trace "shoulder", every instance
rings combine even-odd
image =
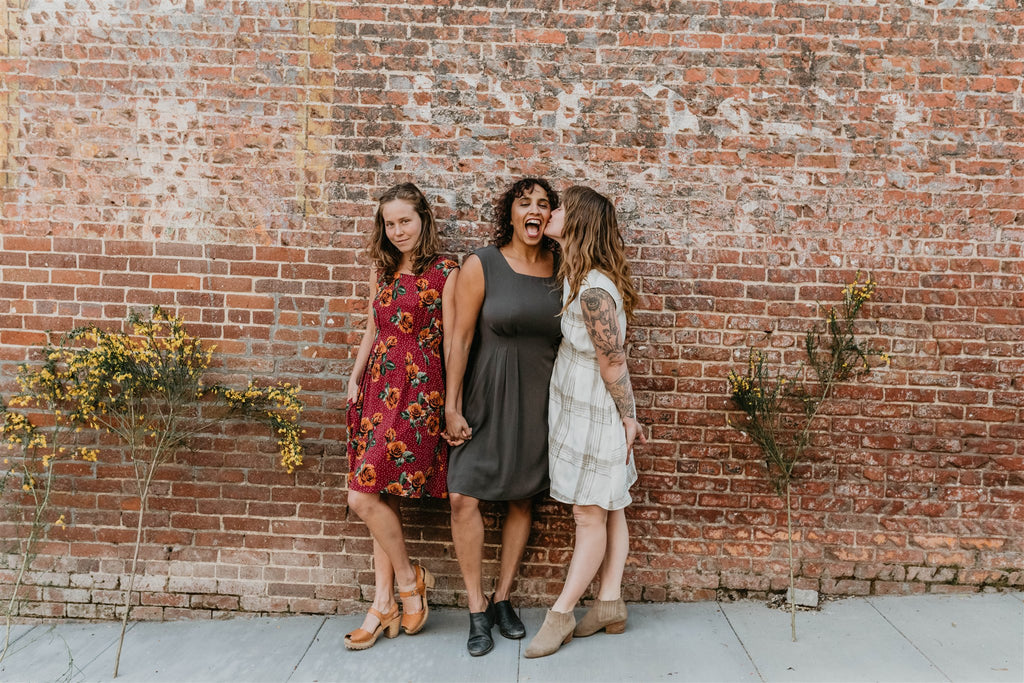
[[[497,247],[489,245],[475,250],[464,259],[462,266],[462,274],[472,273],[484,278],[489,279],[494,267],[496,263],[496,256],[500,259],[500,253]]]
[[[459,264],[454,260],[446,256],[441,255],[437,258],[432,266],[432,270],[439,272],[443,277],[447,278],[451,272],[459,268]]]
[[[609,276],[599,270],[593,269],[587,273],[581,285],[581,293],[587,289],[598,289],[607,291],[607,293],[617,300],[621,300],[621,296],[616,285]]]

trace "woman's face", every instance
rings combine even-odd
[[[544,236],[548,237],[561,244],[563,237],[565,210],[563,206],[551,211],[549,220],[543,231]]]
[[[551,216],[551,209],[547,192],[539,185],[534,185],[529,191],[514,199],[511,210],[511,221],[513,228],[513,236],[529,246],[539,245],[543,238],[545,228]]]
[[[404,256],[413,251],[419,242],[422,229],[421,219],[412,203],[403,199],[395,199],[380,206],[387,238],[397,249]]]

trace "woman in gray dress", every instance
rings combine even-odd
[[[548,489],[547,436],[547,392],[560,334],[561,297],[555,282],[556,256],[542,232],[558,203],[558,196],[545,180],[527,177],[513,184],[496,202],[494,243],[465,258],[455,296],[455,321],[447,367],[446,431],[450,444],[448,483],[455,549],[467,591],[470,613],[470,632],[467,647],[472,656],[484,655],[493,648],[491,630],[495,622],[505,638],[521,639],[526,632],[509,599],[530,531],[532,497]],[[507,501],[508,510],[502,529],[500,575],[491,599],[486,598],[481,582],[484,530],[479,501]]]

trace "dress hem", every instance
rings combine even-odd
[[[551,492],[550,497],[559,502],[570,505],[589,506],[596,506],[610,512],[624,509],[630,506],[633,501],[630,496],[626,503],[620,506],[610,507],[598,502],[582,502],[570,500],[570,496],[561,496]]]
[[[482,496],[468,492],[455,490],[449,487],[448,492],[466,496],[474,498],[481,501],[490,502],[505,502],[532,499],[548,491],[550,487],[546,486],[538,490],[534,493],[522,496],[513,496],[491,497]]]

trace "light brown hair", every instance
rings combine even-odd
[[[627,317],[631,319],[639,298],[631,279],[630,267],[625,254],[625,244],[618,227],[614,205],[607,197],[586,186],[573,186],[564,192],[562,198],[564,211],[563,242],[563,255],[558,274],[560,279],[568,280],[569,290],[566,306],[577,298],[587,273],[595,269],[600,271],[609,277],[619,290]]]
[[[382,212],[383,205],[395,200],[404,200],[413,206],[421,221],[421,231],[418,242],[411,255],[412,267],[415,275],[422,275],[431,265],[437,257],[440,250],[440,240],[437,227],[428,201],[423,193],[415,184],[408,182],[392,186],[380,196],[375,216],[374,225],[367,251],[383,279],[391,279],[396,275],[402,256],[400,252],[387,237]]]

